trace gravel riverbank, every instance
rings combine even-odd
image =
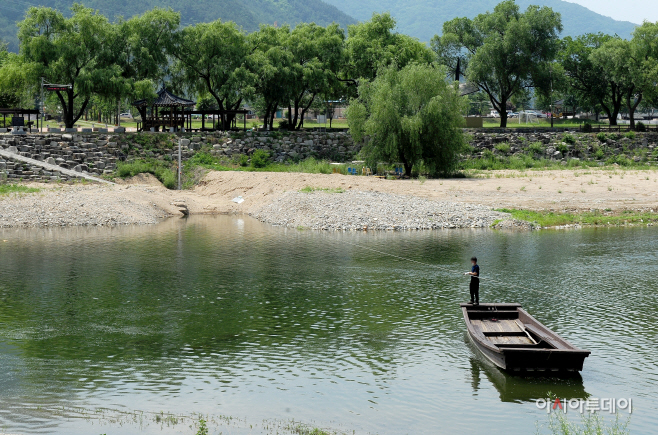
[[[309,193],[299,192],[289,192],[251,215],[260,221],[279,226],[319,230],[359,231],[366,230],[422,230],[452,228],[488,228],[497,221],[509,218],[508,214],[497,212],[485,206],[451,202],[441,202],[415,197],[386,193],[374,192],[347,191],[340,193],[332,193],[317,191]]]
[[[155,224],[170,214],[147,199],[136,200],[123,189],[94,185],[90,186],[80,185],[64,185],[60,188],[45,189],[37,193],[8,195],[0,197],[0,228],[21,227],[99,226],[129,225],[134,224],[140,225]],[[138,196],[148,192],[135,192]]]

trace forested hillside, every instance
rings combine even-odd
[[[327,2],[360,21],[369,19],[373,12],[390,12],[397,22],[399,31],[418,38],[422,41],[429,41],[436,33],[440,34],[443,22],[459,17],[473,18],[478,14],[491,11],[500,0],[362,0],[358,1],[350,0],[324,0]],[[587,33],[596,33],[601,32],[628,38],[635,25],[629,22],[616,21],[611,18],[600,15],[580,5],[560,0],[517,0],[517,4],[523,9],[532,4],[551,7],[555,11],[561,13],[564,30],[562,36],[575,36]]]
[[[321,26],[336,22],[345,27],[356,22],[353,18],[321,0],[146,0],[137,1],[127,0],[2,0],[0,19],[0,39],[9,43],[11,52],[17,50],[16,28],[15,23],[23,18],[25,12],[30,5],[51,7],[67,12],[71,5],[76,2],[97,9],[109,17],[122,16],[128,18],[156,7],[168,7],[181,12],[183,25],[212,21],[218,18],[233,21],[248,31],[255,31],[260,24],[295,24],[301,22],[315,22]]]

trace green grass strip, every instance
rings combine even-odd
[[[558,213],[547,211],[537,211],[517,209],[508,209],[505,208],[496,210],[501,212],[510,213],[514,219],[526,221],[538,224],[544,227],[552,227],[565,225],[578,224],[585,226],[622,226],[630,224],[645,224],[654,222],[658,222],[658,213],[645,212],[626,210],[619,213],[612,214],[602,211],[571,213]]]
[[[16,193],[35,193],[40,191],[42,189],[32,187],[28,187],[23,185],[17,184],[0,184],[0,195],[6,195]]]

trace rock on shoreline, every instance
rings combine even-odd
[[[497,221],[509,219],[508,214],[495,211],[485,206],[450,202],[441,202],[415,197],[386,193],[349,191],[342,193],[332,193],[318,191],[310,193],[296,192],[288,192],[278,199],[250,215],[263,222],[278,226],[319,230],[348,231],[379,230],[422,230],[452,228],[489,228]]]

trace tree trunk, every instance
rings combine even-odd
[[[641,102],[644,95],[640,93],[635,103],[631,103],[632,96],[631,93],[633,92],[629,92],[629,94],[627,98],[627,105],[629,112],[630,125],[630,129],[633,130],[635,129],[635,123],[634,114],[637,108]]]
[[[294,106],[294,113],[292,125],[293,130],[299,130],[300,126],[298,125],[299,117],[299,101],[295,99]]]
[[[270,107],[269,104],[266,108],[266,109],[263,120],[263,126],[267,131],[267,129],[269,118],[270,111]]]
[[[300,129],[303,127],[304,123],[304,118],[306,113],[310,107],[313,103],[315,98],[316,98],[316,94],[313,94],[312,98],[311,99],[308,104],[304,107],[302,107],[301,115],[301,119],[299,127]]]
[[[507,126],[508,115],[506,109],[502,110],[500,110],[499,113],[501,118],[500,125],[501,128],[506,128]],[[506,105],[503,105],[503,107],[506,107]]]
[[[609,125],[612,126],[616,126],[618,125],[617,121],[617,117],[618,117],[620,111],[620,107],[618,107],[615,105],[609,118]]]
[[[410,177],[411,178],[413,165],[412,164],[405,161],[403,163],[405,170],[405,176]]]

